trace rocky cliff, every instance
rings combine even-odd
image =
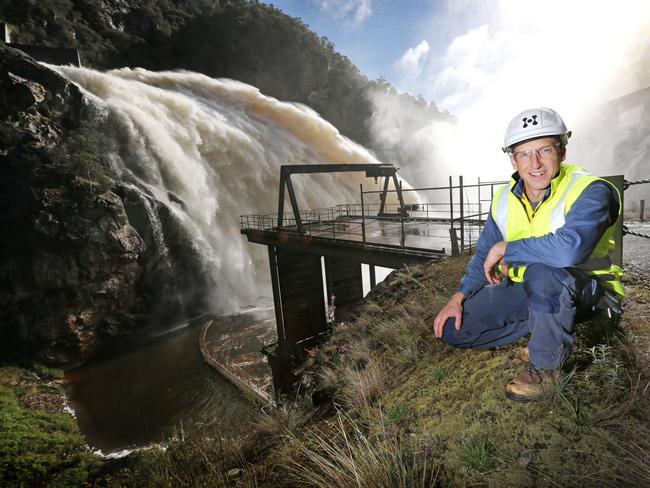
[[[32,357],[49,363],[69,364],[83,359],[106,346],[144,330],[162,316],[172,320],[171,311],[178,313],[193,305],[192,297],[182,296],[182,278],[193,260],[180,238],[170,254],[164,257],[151,241],[151,231],[141,199],[116,182],[102,158],[102,146],[109,143],[88,116],[89,107],[76,87],[55,73],[21,53],[0,43],[0,210],[0,344],[4,354]]]

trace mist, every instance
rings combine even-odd
[[[625,174],[626,178],[650,177],[650,91],[629,95],[650,86],[650,4],[646,2],[564,2],[556,1],[540,2],[496,0],[491,2],[447,2],[442,15],[428,21],[432,29],[423,28],[415,46],[427,40],[432,47],[415,58],[413,48],[407,54],[409,63],[396,61],[396,65],[404,69],[398,87],[411,93],[420,93],[454,115],[454,120],[437,120],[431,117],[408,131],[399,130],[413,120],[412,110],[387,93],[377,90],[370,94],[376,112],[371,125],[374,142],[398,159],[404,176],[417,175],[418,186],[446,183],[449,175],[506,180],[512,170],[507,157],[501,151],[505,129],[511,118],[524,109],[542,106],[553,108],[561,114],[573,135],[569,142],[567,162],[582,165],[595,174]],[[443,35],[433,27],[448,29]]]

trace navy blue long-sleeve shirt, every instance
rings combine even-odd
[[[503,260],[510,265],[525,266],[534,263],[541,263],[554,267],[570,267],[584,262],[590,255],[604,232],[617,219],[619,207],[619,196],[615,189],[603,181],[595,181],[586,187],[571,207],[565,218],[565,224],[554,232],[538,237],[531,237],[508,242]],[[483,265],[488,252],[494,244],[505,239],[490,213],[485,226],[480,234],[475,253],[469,263],[458,289],[467,299],[488,283],[484,274]],[[520,199],[523,192],[523,182],[516,173],[512,176],[517,182],[511,191]],[[542,201],[546,200],[550,194],[550,186],[546,192]]]

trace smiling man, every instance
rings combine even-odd
[[[488,218],[458,290],[436,317],[433,324],[435,336],[458,348],[495,347],[511,343],[530,334],[527,348],[520,354],[527,368],[506,385],[506,395],[516,401],[534,401],[545,397],[556,370],[571,352],[573,341],[572,328],[577,317],[588,318],[606,303],[615,308],[623,293],[620,268],[613,264],[610,254],[614,247],[612,236],[616,222],[620,215],[620,197],[616,188],[604,180],[590,175],[581,167],[565,164],[566,146],[571,135],[559,114],[548,108],[524,110],[512,120],[506,131],[503,151],[508,153],[514,171],[511,181],[495,193]]]

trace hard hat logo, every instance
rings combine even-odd
[[[562,144],[566,145],[568,139],[571,135],[559,114],[553,110],[548,108],[537,108],[525,110],[512,119],[505,133],[504,145],[501,149],[505,152],[511,152],[514,146],[526,141],[543,137],[558,136]]]
[[[532,117],[531,118],[525,117],[521,120],[523,120],[523,128],[527,128],[529,125],[529,124],[533,125],[537,125],[538,123],[536,119],[537,119],[537,115],[532,115]]]

